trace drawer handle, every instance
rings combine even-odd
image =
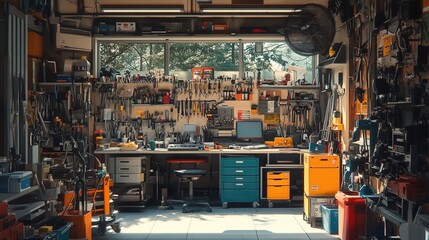
[[[280,160],[276,162],[280,163],[293,163],[293,161],[285,160]]]
[[[243,180],[243,178],[238,178],[237,176],[236,180]]]
[[[326,159],[322,158],[322,159],[319,160],[321,161],[328,161],[328,159]]]
[[[282,173],[280,172],[270,172],[270,174],[274,175],[278,175]]]
[[[283,179],[272,179],[275,181],[281,181]]]
[[[130,163],[130,161],[128,160],[121,160],[118,162],[123,163]]]
[[[243,173],[245,171],[241,170],[236,170],[236,173]]]
[[[121,170],[130,170],[130,168],[123,167],[121,168],[119,169]]]
[[[120,175],[120,177],[129,178],[131,176],[127,175]]]
[[[236,183],[236,186],[243,186],[245,184],[241,183]]]
[[[236,161],[237,165],[239,162],[241,164],[245,162],[241,160],[240,161]]]

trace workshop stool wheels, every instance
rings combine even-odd
[[[260,206],[258,202],[253,202],[252,205],[253,208],[258,208]],[[226,209],[227,207],[228,209],[228,202],[222,202],[222,208]]]
[[[269,208],[273,208],[274,207],[274,203],[272,202],[268,202],[268,206]]]
[[[191,202],[183,204],[182,211],[184,213],[196,212],[201,211],[205,211],[211,213],[212,211],[212,209],[209,203],[201,202]]]
[[[122,220],[122,218],[116,219],[116,217],[113,213],[111,216],[107,217],[105,214],[99,216],[99,220],[97,222],[93,222],[92,224],[93,226],[97,226],[97,235],[100,236],[104,236],[105,232],[107,231],[107,227],[111,227],[112,229],[115,233],[119,233],[121,232],[121,228],[120,223]]]
[[[120,223],[116,223],[112,225],[112,229],[113,229],[115,233],[120,233],[121,232],[121,228]]]

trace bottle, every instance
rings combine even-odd
[[[105,176],[107,173],[107,168],[104,162],[103,164],[102,162],[101,171],[102,176]]]
[[[105,138],[105,134],[104,136],[103,131],[102,129],[97,129],[95,133],[95,139],[96,147],[98,148],[102,139]]]
[[[82,56],[81,59],[73,63],[73,75],[75,80],[80,81],[84,81],[89,79],[91,75],[90,72],[90,62],[88,61],[86,56]]]

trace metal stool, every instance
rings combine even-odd
[[[189,200],[180,200],[184,203],[183,207],[182,212],[186,213],[189,212],[203,211],[212,212],[212,208],[210,206],[208,202],[198,202],[194,201],[194,191],[193,187],[194,181],[198,180],[201,177],[205,175],[209,171],[202,169],[197,169],[196,166],[201,163],[206,163],[208,159],[170,159],[166,161],[170,164],[178,164],[180,169],[174,170],[175,177],[178,177],[181,182],[188,182],[189,190]],[[193,165],[195,168],[190,168],[182,169],[183,165]]]

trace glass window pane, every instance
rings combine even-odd
[[[194,67],[213,67],[217,71],[238,71],[239,53],[239,43],[220,43],[204,42],[202,43],[172,43],[170,46],[170,70],[175,71],[190,71]]]
[[[261,69],[261,79],[275,79],[280,81],[287,72],[291,73],[291,81],[302,81],[304,78],[306,83],[313,83],[313,57],[307,57],[301,56],[295,53],[289,48],[285,42],[265,42],[263,45],[262,53],[256,53],[254,48],[258,45],[254,43],[244,43],[244,71],[251,75]]]
[[[122,74],[127,70],[134,73],[138,72],[145,73],[155,69],[164,69],[164,43],[116,43],[114,42],[106,43],[101,42],[99,49],[100,67],[111,67]]]

